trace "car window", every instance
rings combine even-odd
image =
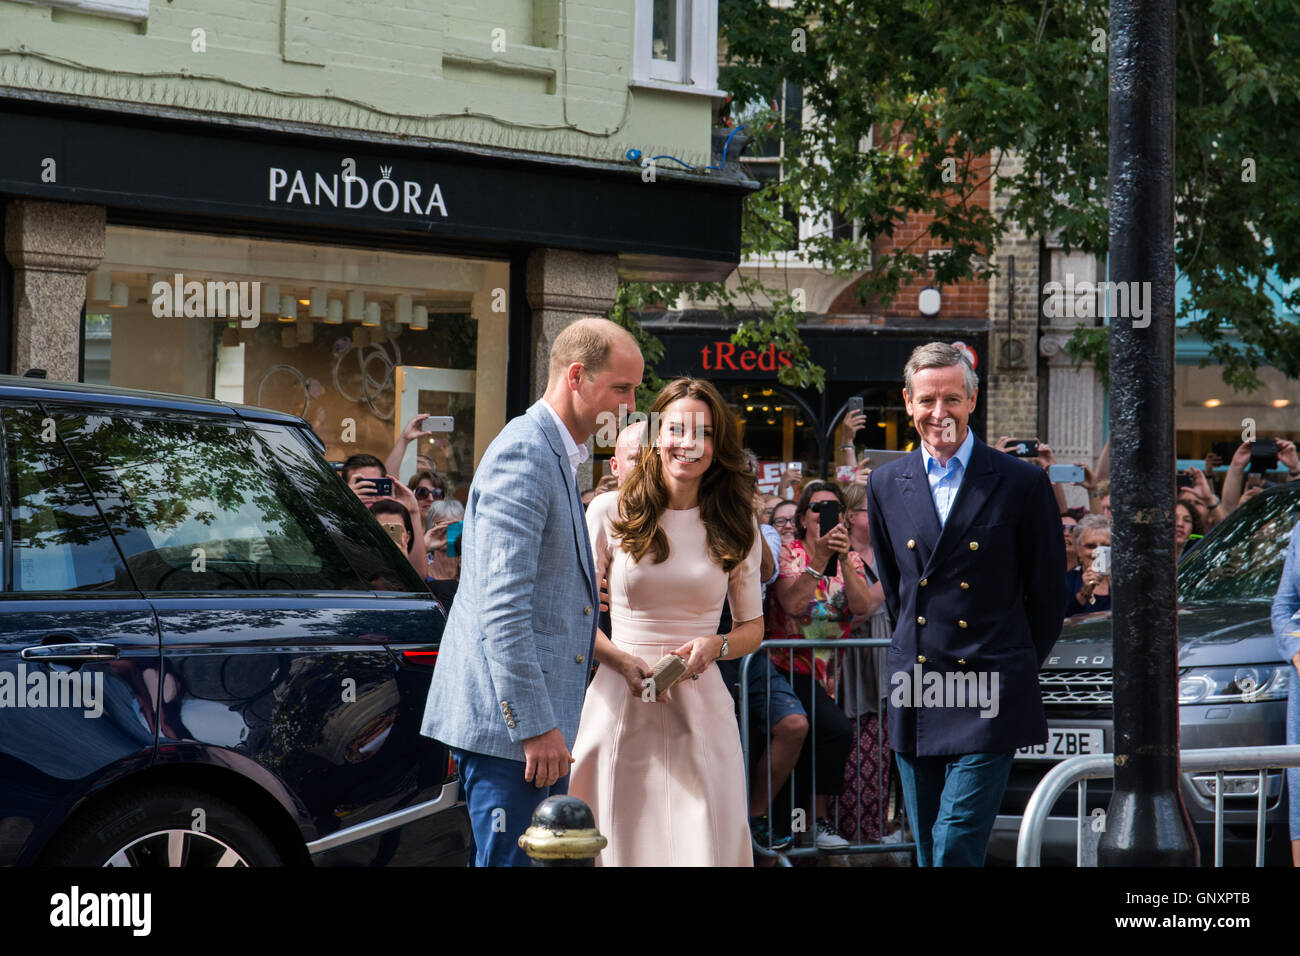
[[[3,409],[6,469],[5,497],[12,529],[8,586],[15,591],[136,591],[104,521],[66,449],[55,422],[36,407],[18,406]]]
[[[233,590],[361,590],[365,588],[313,515],[310,506],[268,456],[254,433],[241,424],[159,415],[55,412],[61,434],[99,502],[137,584],[146,592]]]
[[[268,452],[301,493],[312,502],[315,515],[349,561],[359,577],[373,589],[428,593],[428,589],[401,552],[356,496],[346,486],[304,432],[296,428],[256,424],[251,427],[265,444]]]
[[[1289,485],[1277,490],[1257,495],[1233,513],[1206,537],[1178,567],[1179,601],[1270,599],[1276,593],[1292,530],[1300,516],[1300,486]]]

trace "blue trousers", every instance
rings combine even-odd
[[[919,757],[911,753],[896,752],[906,809],[918,847],[919,866],[982,866],[995,819],[1009,778],[1014,752]]]
[[[472,828],[475,846],[475,865],[479,867],[502,866],[530,866],[532,861],[518,845],[518,840],[530,825],[533,813],[539,803],[550,796],[566,794],[569,778],[567,774],[549,788],[540,788],[524,780],[526,763],[452,748],[451,752],[456,765]]]

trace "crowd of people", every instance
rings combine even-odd
[[[422,730],[451,746],[470,809],[480,865],[523,862],[514,835],[521,816],[547,794],[569,791],[588,802],[610,843],[603,863],[752,863],[751,841],[772,850],[799,842],[825,850],[901,838],[894,812],[906,802],[922,865],[978,865],[1014,750],[1045,734],[1041,703],[987,724],[962,725],[960,716],[934,720],[928,733],[889,702],[891,648],[801,648],[797,642],[872,638],[910,649],[918,679],[933,637],[919,597],[930,583],[929,613],[974,614],[980,607],[972,587],[999,609],[965,645],[965,617],[942,643],[981,654],[1032,643],[1042,659],[1055,641],[1061,619],[1110,610],[1108,455],[1082,471],[1088,506],[1071,508],[1066,487],[1050,480],[1056,456],[1040,441],[1031,456],[1006,436],[985,446],[964,426],[975,401],[974,374],[952,347],[936,343],[915,352],[906,369],[908,411],[926,442],[920,454],[889,464],[889,479],[873,483],[870,458],[859,459],[853,440],[866,421],[860,412],[848,413],[834,482],[787,470],[773,495],[758,492],[758,458],[742,446],[734,418],[715,386],[693,378],[670,382],[653,405],[656,435],[641,421],[620,432],[607,476],[583,493],[576,481],[598,416],[625,407],[640,377],[640,354],[617,327],[593,319],[560,336],[553,351],[547,395],[496,439],[463,503],[433,470],[420,470],[403,483],[393,476],[426,415],[412,417],[386,460],[359,453],[343,463],[342,476],[450,613]],[[1175,520],[1176,558],[1268,483],[1248,472],[1252,445],[1243,443],[1217,486],[1214,458],[1180,478]],[[971,551],[942,578],[936,561],[951,512]],[[1009,551],[994,560],[1031,562],[1016,575],[1004,567],[971,565],[983,537]],[[645,697],[667,657],[678,656],[687,682]],[[1004,676],[1034,683],[1040,661],[998,664]],[[1277,439],[1278,463],[1300,479],[1295,444]],[[873,537],[900,529],[920,539],[890,540],[878,554]],[[1010,579],[1024,581],[1026,590],[991,598]],[[877,501],[928,484],[930,494]],[[716,812],[723,806],[747,807],[747,819]],[[980,807],[961,809],[970,791],[984,794]],[[1054,593],[1062,559],[1065,586],[1058,605]],[[748,778],[739,740],[749,737]],[[954,650],[946,667],[970,666]],[[749,726],[719,733],[746,714]],[[496,813],[516,814],[504,831]],[[961,499],[963,480],[980,488]],[[461,582],[462,554],[472,562]]]
[[[405,483],[395,477],[408,444],[421,434],[421,424],[430,415],[418,413],[406,423],[401,436],[385,462],[369,453],[354,453],[343,462],[339,475],[406,555],[412,567],[443,606],[448,609],[454,600],[460,577],[459,539],[465,510],[462,502],[455,498],[446,478],[429,468],[424,468],[411,475]]]

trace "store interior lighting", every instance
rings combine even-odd
[[[425,306],[421,305],[413,307],[410,325],[411,330],[426,330],[428,327],[428,312]]]
[[[129,303],[129,289],[125,282],[114,282],[111,286],[111,294],[109,300],[109,305],[114,308],[125,308]]]
[[[350,321],[361,321],[364,317],[364,294],[358,290],[352,290],[347,293],[346,318]]]
[[[404,325],[410,325],[412,318],[412,299],[410,295],[405,293],[401,293],[396,296],[395,303],[395,318],[398,323]]]
[[[380,304],[376,301],[371,301],[366,303],[364,312],[364,316],[361,324],[365,327],[377,327],[380,323]]]
[[[279,322],[286,323],[297,321],[297,303],[295,299],[292,295],[285,295],[281,297],[278,312]]]
[[[341,300],[335,299],[329,299],[324,321],[326,324],[337,325],[342,324],[343,318],[343,304]]]
[[[322,319],[327,317],[328,303],[327,289],[321,287],[313,287],[311,290],[309,304],[309,315],[313,318]]]
[[[278,313],[280,304],[280,285],[262,284],[263,301],[261,310],[264,315],[274,315]]]

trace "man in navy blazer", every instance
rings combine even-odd
[[[868,509],[873,546],[888,611],[895,623],[886,665],[889,676],[889,741],[896,752],[905,801],[922,866],[981,865],[1017,748],[1047,740],[1047,729],[1037,675],[1060,633],[1062,618],[1059,595],[1064,549],[1058,506],[1045,471],[978,441],[966,424],[977,398],[977,376],[959,349],[946,343],[929,343],[914,350],[904,370],[904,402],[921,439],[921,448],[873,471],[868,482]]]
[[[594,567],[576,476],[589,437],[604,420],[615,421],[620,405],[635,410],[635,389],[642,379],[643,359],[632,335],[606,319],[582,319],[564,329],[552,344],[547,391],[525,414],[510,421],[485,451],[470,488],[461,542],[461,582],[445,628],[425,710],[422,733],[448,744],[455,759],[474,833],[477,865],[529,865],[518,843],[539,801],[565,791],[592,656],[599,602]]]

